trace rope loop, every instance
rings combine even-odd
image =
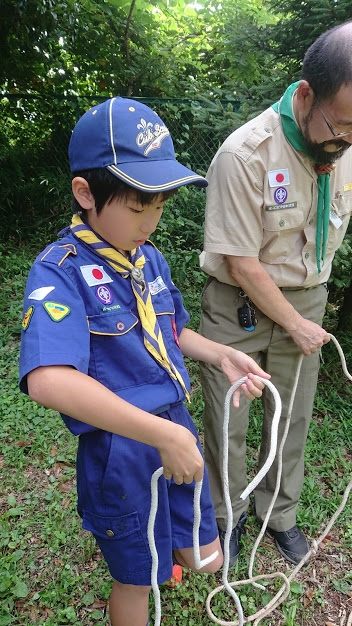
[[[311,556],[317,553],[319,546],[331,529],[336,520],[344,508],[352,487],[352,477],[345,491],[340,505],[323,532],[317,539],[312,541],[312,546],[288,577],[279,572],[267,575],[253,576],[253,565],[257,549],[265,531],[280,488],[282,468],[282,455],[289,428],[294,400],[298,384],[301,367],[304,357],[302,353],[298,360],[284,431],[277,455],[278,463],[278,470],[276,487],[260,532],[251,553],[249,568],[249,578],[245,581],[238,581],[234,583],[228,583],[227,577],[228,573],[229,553],[229,540],[232,530],[233,516],[228,484],[228,427],[230,404],[232,395],[239,385],[243,383],[245,379],[243,379],[231,387],[225,399],[224,410],[223,445],[224,449],[223,460],[223,481],[224,495],[228,516],[228,524],[224,542],[224,550],[223,585],[212,591],[208,596],[206,603],[207,613],[211,620],[222,626],[241,626],[254,620],[254,626],[258,625],[260,621],[284,602],[290,592],[290,583]],[[244,618],[242,606],[238,607],[239,600],[236,595],[236,606],[238,614],[238,621],[226,621],[220,620],[211,612],[210,601],[214,596],[225,588],[247,584],[251,584],[257,588],[264,589],[257,581],[276,577],[282,577],[284,581],[283,585],[269,603],[253,615]],[[269,387],[273,387],[272,391],[275,401],[275,412],[272,420],[271,441],[271,446],[267,460],[261,469],[266,468],[265,474],[261,470],[240,496],[243,500],[250,494],[270,468],[272,461],[272,446],[276,454],[278,422],[281,416],[277,419],[278,406],[281,414],[281,399],[277,400],[278,392],[270,381],[257,377]],[[330,338],[337,348],[341,361],[343,371],[347,378],[352,382],[352,377],[347,369],[346,362],[341,346],[335,337],[330,333]],[[352,626],[352,612],[347,625]]]
[[[288,577],[280,572],[253,576],[253,565],[257,549],[264,534],[279,491],[282,471],[282,455],[289,428],[293,404],[297,388],[303,358],[302,354],[298,360],[284,431],[277,455],[278,469],[276,487],[260,532],[252,551],[249,566],[249,579],[228,583],[229,557],[229,542],[232,531],[233,519],[232,509],[229,491],[228,468],[228,429],[231,397],[238,387],[246,381],[247,377],[242,378],[233,385],[226,394],[224,405],[223,446],[223,487],[228,519],[224,542],[223,584],[210,592],[206,601],[207,614],[213,622],[222,626],[242,626],[246,623],[253,622],[253,626],[258,626],[259,622],[283,603],[290,593],[290,583],[311,556],[317,554],[320,544],[328,534],[336,520],[343,510],[347,502],[352,486],[352,477],[345,491],[340,505],[327,525],[324,531],[316,540],[312,540],[311,548],[298,564]],[[163,473],[163,467],[159,467],[154,473],[151,480],[151,506],[148,524],[148,538],[152,559],[151,582],[155,603],[155,619],[154,626],[160,626],[161,620],[161,611],[160,592],[157,581],[158,567],[158,555],[155,543],[154,530],[155,521],[158,505],[158,480]],[[266,589],[257,581],[270,580],[281,577],[284,583],[270,602],[254,614],[245,618],[239,598],[233,588],[250,584],[257,588]],[[270,447],[269,455],[261,469],[240,496],[244,500],[249,496],[269,470],[275,458],[277,449],[277,436],[282,407],[281,400],[277,390],[271,382],[258,376],[261,381],[269,388],[274,397],[275,409],[272,421]],[[199,541],[199,530],[201,518],[200,499],[203,480],[196,483],[194,494],[194,514],[193,537],[195,565],[198,570],[214,560],[218,555],[217,551],[205,559],[201,561]],[[238,619],[234,621],[224,621],[215,616],[211,608],[211,599],[223,590],[227,591],[233,599],[237,609]],[[340,357],[343,371],[347,378],[352,382],[352,377],[347,368],[345,359],[341,346],[335,337],[330,334],[330,339],[334,342]],[[347,626],[352,626],[352,611],[348,619]]]

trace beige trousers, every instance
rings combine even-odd
[[[245,331],[239,326],[237,310],[245,301],[239,296],[241,289],[219,282],[214,278],[209,278],[203,291],[200,333],[210,339],[243,351],[251,356],[271,375],[271,381],[279,392],[283,405],[279,429],[279,442],[282,436],[297,366],[301,353],[287,332],[257,309],[256,316],[258,323],[252,332]],[[296,511],[304,479],[304,450],[314,402],[319,366],[319,352],[303,359],[302,367],[293,408],[290,427],[283,453],[283,468],[280,491],[268,525],[276,531],[287,530],[296,524]],[[201,363],[201,379],[205,404],[204,416],[205,458],[208,467],[211,490],[219,528],[226,531],[226,511],[222,485],[222,428],[224,413],[224,400],[230,385],[220,368]],[[229,484],[233,513],[234,525],[248,506],[248,501],[242,501],[239,497],[247,485],[246,456],[246,437],[248,425],[249,402],[242,396],[239,409],[231,408],[229,428]],[[326,305],[327,293],[325,286],[320,285],[309,289],[282,289],[284,296],[302,316],[321,325]],[[263,521],[276,486],[277,466],[276,459],[269,472],[254,491],[256,516]],[[274,412],[274,400],[271,392],[265,387],[262,398],[263,410],[262,436],[258,469],[264,464],[269,452],[271,423]]]

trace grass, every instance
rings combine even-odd
[[[107,568],[89,533],[82,530],[75,508],[75,468],[76,440],[65,428],[58,414],[37,405],[17,390],[17,370],[22,302],[25,278],[35,253],[32,247],[3,251],[2,262],[3,274],[0,310],[1,418],[0,451],[0,626],[17,625],[57,626],[61,625],[88,626],[109,624],[105,611],[111,583]],[[352,387],[343,375],[335,347],[331,343],[325,349],[314,413],[306,449],[306,477],[298,515],[299,523],[311,538],[319,535],[338,506],[350,477],[352,440]],[[285,603],[261,622],[262,626],[340,624],[340,617],[351,612],[352,562],[351,558],[352,530],[351,517],[352,507],[350,499],[341,516],[309,566],[300,572]],[[161,588],[163,625],[207,626],[213,623],[206,614],[205,601],[209,591],[221,583],[221,575],[201,575],[184,571],[183,583],[176,589]],[[286,571],[286,564],[278,554],[270,539],[264,538],[259,548],[255,565],[255,573]],[[238,588],[245,614],[252,613],[269,600],[281,583],[276,580],[262,592],[249,586]],[[187,258],[179,269],[187,273],[189,288],[184,301],[193,318],[193,327],[197,328],[202,277],[187,267]],[[259,402],[254,402],[251,411],[251,424],[248,436],[248,467],[250,475],[254,474],[260,439],[261,412]],[[229,579],[246,579],[250,552],[258,533],[254,512],[250,510],[248,528],[239,562]],[[193,385],[192,414],[201,433],[202,400],[197,365],[190,364]],[[227,595],[221,592],[212,602],[213,610],[223,620],[236,620],[236,613]],[[352,335],[339,338],[348,363],[352,363]],[[333,333],[333,316],[325,321]],[[151,614],[153,618],[153,601],[151,597]]]

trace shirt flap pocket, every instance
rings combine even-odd
[[[83,528],[102,538],[114,540],[120,539],[128,536],[136,532],[140,531],[140,525],[137,511],[120,517],[102,517],[88,511],[84,510],[82,524]]]
[[[263,225],[265,230],[270,231],[277,231],[284,230],[293,229],[297,228],[301,226],[304,220],[304,215],[302,210],[296,208],[294,209],[285,209],[269,211],[268,210],[264,211],[263,216]]]
[[[174,302],[170,293],[168,289],[164,289],[164,290],[155,295],[152,295],[152,302],[154,310],[156,315],[161,315],[165,314],[174,315],[175,309]]]
[[[350,213],[352,210],[352,192],[349,193],[351,194],[348,199],[348,194],[340,195],[339,199],[335,199],[331,201],[331,209],[339,216],[343,216]]]
[[[101,335],[111,335],[113,336],[122,335],[130,331],[138,322],[138,318],[130,311],[122,311],[120,312],[115,312],[112,314],[107,314],[88,316],[87,320],[90,333]]]

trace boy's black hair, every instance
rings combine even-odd
[[[88,182],[90,189],[95,201],[96,213],[99,214],[106,203],[110,203],[114,199],[118,199],[127,198],[133,195],[134,199],[144,205],[148,205],[161,195],[162,200],[165,201],[177,193],[178,188],[162,192],[152,193],[141,191],[130,186],[126,183],[115,176],[105,168],[92,169],[74,172],[72,177],[82,177]],[[73,198],[72,205],[73,213],[79,213],[85,219],[87,211],[81,207],[76,198]]]
[[[343,24],[338,25],[320,35],[316,41],[309,47],[304,57],[302,69],[302,79],[307,80],[314,92],[317,101],[329,100],[335,96],[343,85],[352,82],[352,20]]]

